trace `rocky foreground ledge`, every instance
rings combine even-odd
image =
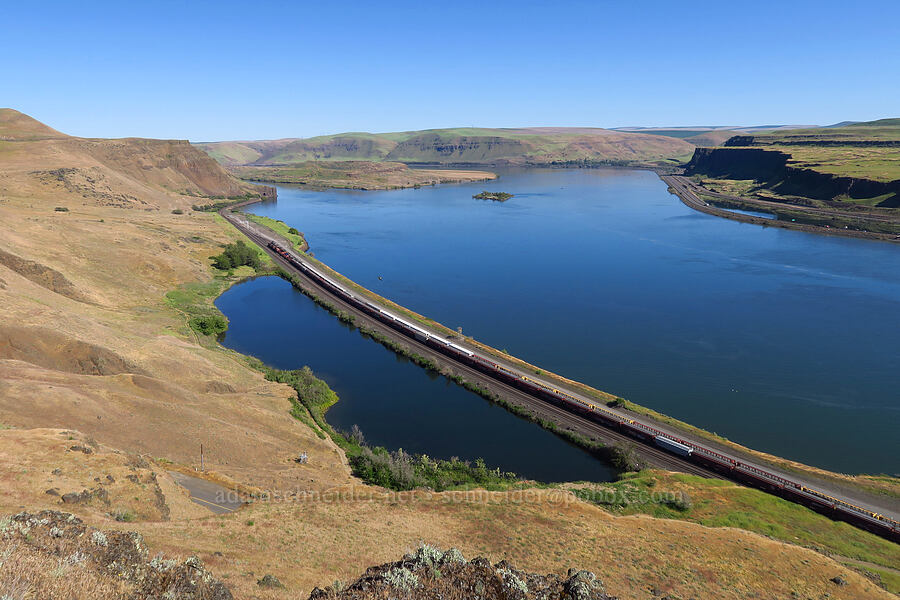
[[[207,571],[199,559],[194,556],[183,561],[169,560],[159,555],[151,559],[141,535],[133,532],[105,531],[87,525],[72,514],[56,511],[43,511],[36,513],[23,512],[0,520],[0,592],[3,598],[52,600],[69,598],[148,600],[232,600],[233,596],[226,586]],[[486,558],[476,558],[468,562],[457,549],[442,551],[427,544],[398,561],[369,568],[363,576],[347,587],[338,583],[323,589],[315,587],[309,600],[407,600],[616,600],[604,592],[602,582],[591,572],[570,570],[567,577],[527,573],[504,561],[492,565]],[[275,577],[268,575],[258,581],[259,587],[282,597],[294,597]]]
[[[195,556],[184,561],[166,560],[161,555],[151,559],[142,537],[134,532],[104,531],[86,525],[72,514],[55,511],[42,511],[35,514],[24,512],[0,520],[0,592],[5,598],[53,600],[58,598],[111,599],[232,600],[232,595],[225,585],[213,577]]]
[[[409,554],[399,561],[369,568],[363,576],[347,587],[333,586],[323,589],[315,588],[310,596],[310,600],[373,600],[377,599],[458,600],[616,600],[605,594],[602,583],[594,574],[587,571],[570,570],[566,578],[555,575],[538,575],[522,571],[505,561],[492,565],[486,558],[476,558],[467,562],[458,550],[452,548],[445,552],[424,544],[415,553]]]

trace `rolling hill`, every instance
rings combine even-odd
[[[688,158],[694,145],[673,137],[591,128],[532,128],[510,129],[456,128],[379,134],[363,133],[347,133],[303,139],[289,139],[262,141],[200,143],[196,145],[225,166],[250,165],[281,165],[319,160],[355,160],[415,163],[536,166],[558,164],[634,164]]]

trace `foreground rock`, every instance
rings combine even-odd
[[[38,598],[45,600],[60,598],[123,598],[137,600],[165,598],[169,600],[232,600],[232,593],[204,568],[200,560],[192,557],[182,562],[164,559],[160,556],[151,559],[140,535],[132,532],[104,531],[88,526],[72,514],[55,511],[42,511],[35,514],[25,512],[0,520],[0,554],[5,558],[0,565],[0,589],[11,598]]]
[[[616,600],[604,592],[603,584],[592,572],[571,570],[566,578],[554,574],[538,575],[522,571],[505,561],[492,565],[486,558],[477,558],[467,562],[458,550],[452,548],[445,552],[424,544],[413,554],[408,554],[400,561],[369,568],[364,576],[345,588],[329,587],[325,589],[315,588],[310,596],[310,600],[370,600],[386,598],[426,600],[480,600],[523,600],[527,599],[562,600]]]

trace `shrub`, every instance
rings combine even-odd
[[[692,500],[686,492],[683,491],[672,498],[666,500],[664,503],[672,508],[682,512],[688,512],[693,506]]]
[[[209,315],[207,316],[195,317],[189,320],[190,327],[195,331],[203,335],[216,335],[222,333],[228,329],[228,321],[223,317],[219,315]]]
[[[115,511],[112,516],[118,522],[132,522],[136,520],[136,515],[132,511],[125,509],[121,509]]]
[[[181,209],[175,209],[171,211],[171,213],[176,215],[180,215],[184,214],[184,211]]]
[[[629,443],[625,445],[615,445],[611,448],[612,462],[614,466],[623,471],[640,471],[647,466],[637,453],[633,444]]]
[[[372,448],[362,444],[357,453],[349,457],[353,473],[368,483],[395,490],[409,490],[421,487],[426,487],[439,491],[469,485],[495,489],[519,481],[514,473],[505,473],[497,469],[488,469],[483,459],[477,459],[473,465],[454,457],[449,460],[436,460],[424,455],[412,455],[400,449],[396,451],[389,451],[381,447]]]
[[[69,209],[65,207],[59,207],[59,206],[54,209],[57,212],[69,212]]]
[[[419,580],[417,575],[404,567],[396,567],[382,576],[385,583],[398,590],[408,592],[419,586]]]
[[[261,265],[258,252],[252,247],[240,240],[235,243],[227,245],[221,254],[211,257],[214,267],[221,270],[226,270],[246,265],[257,268]]]

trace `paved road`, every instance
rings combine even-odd
[[[442,365],[449,366],[453,372],[472,380],[515,403],[528,406],[541,416],[550,415],[553,420],[578,432],[609,441],[635,443],[635,439],[550,403],[538,399],[525,392],[497,380],[467,365],[458,362],[411,337],[406,337],[320,286],[266,247],[267,240],[273,239],[284,246],[284,242],[267,229],[249,221],[240,215],[222,211],[223,216],[235,225],[268,252],[278,264],[299,278],[303,285],[343,311],[352,313],[356,319]],[[900,507],[894,499],[876,497],[857,488],[781,470],[775,466],[757,461],[753,457],[726,446],[699,439],[692,442],[712,449],[745,464],[777,475],[895,519],[900,519]],[[654,466],[712,477],[722,477],[715,472],[652,446],[640,444],[637,451]],[[625,418],[639,420],[673,437],[690,439],[689,435],[641,415],[635,415],[618,409],[609,409]],[[491,354],[491,359],[516,373],[521,369],[517,366]],[[554,387],[565,387],[528,372],[528,377]],[[566,392],[578,398],[592,402],[597,402],[570,388],[565,388]],[[457,344],[466,345],[458,340],[454,340]],[[470,349],[483,354],[482,350]]]
[[[234,492],[222,486],[203,479],[197,478],[174,471],[167,471],[177,483],[187,489],[191,496],[191,500],[217,514],[223,514],[235,511],[244,504]]]

